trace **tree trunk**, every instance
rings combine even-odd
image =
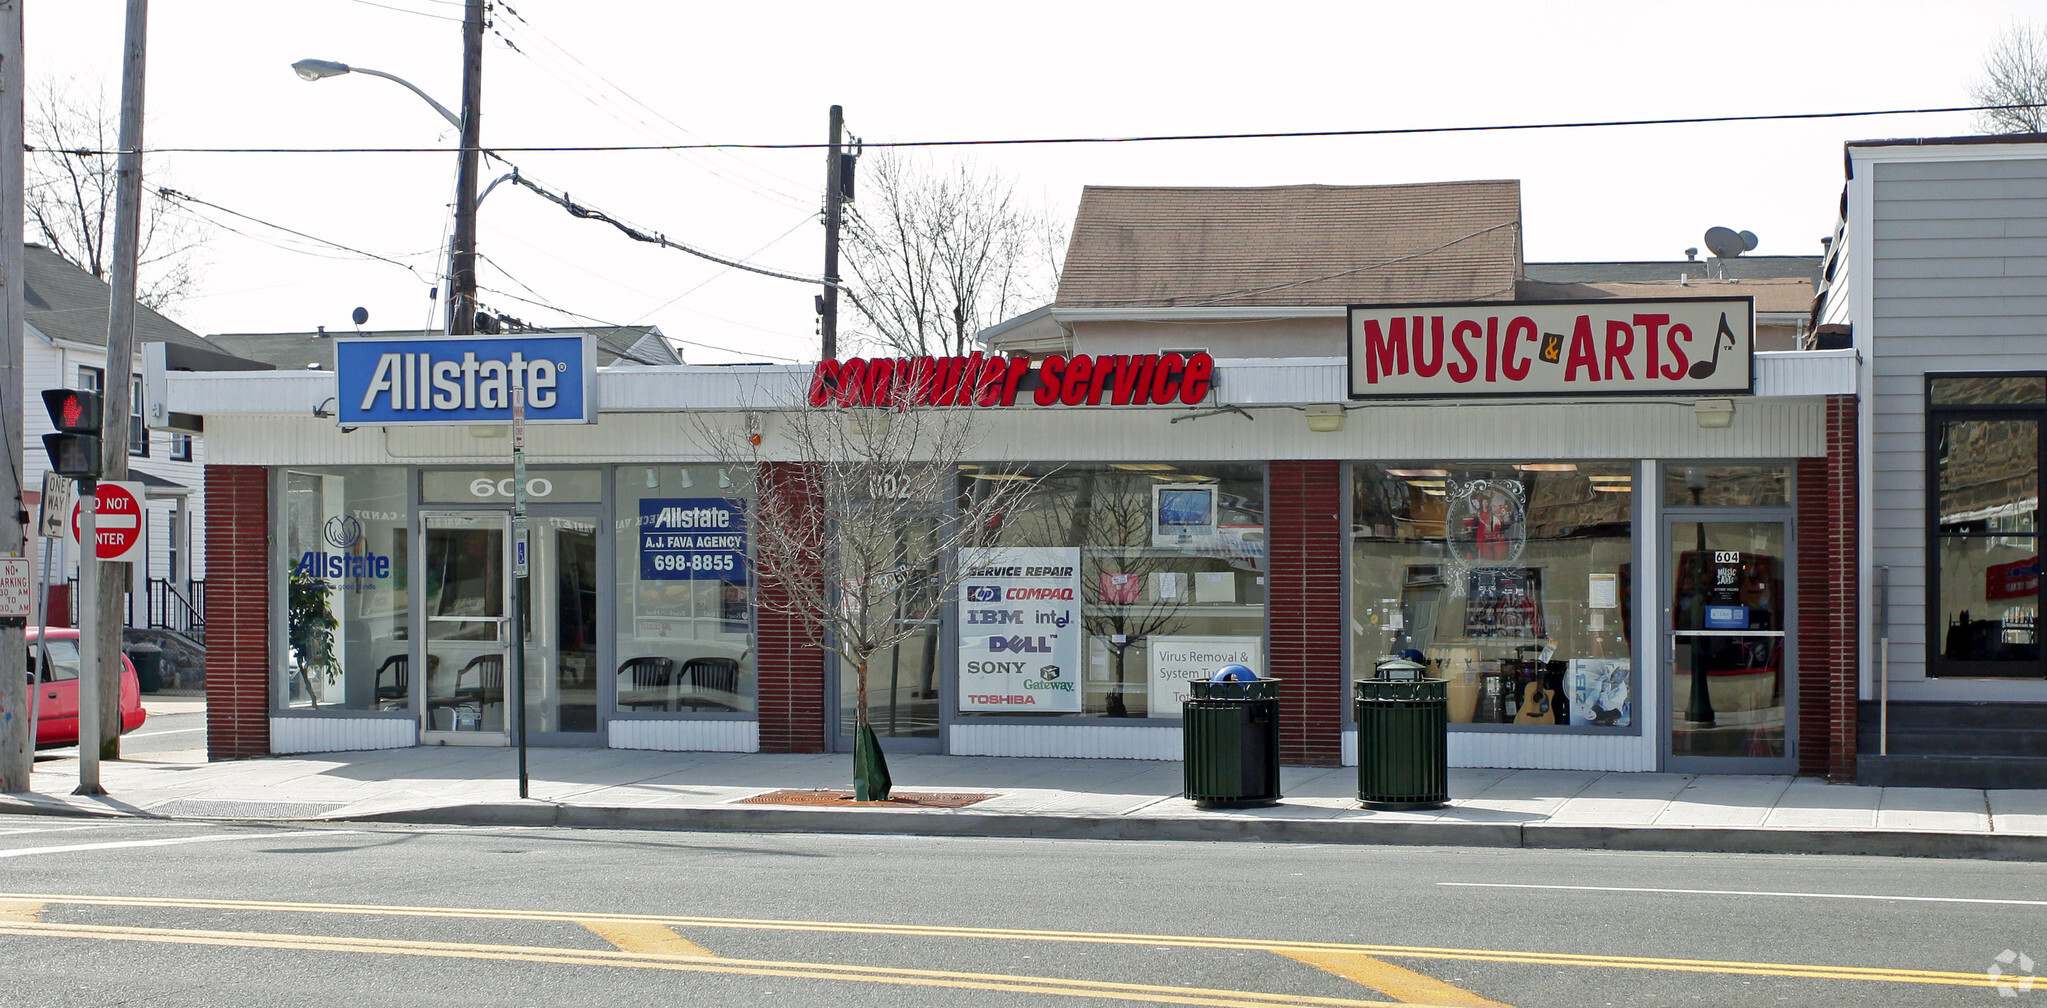
[[[867,655],[862,655],[857,666],[856,679],[856,716],[854,769],[855,801],[886,801],[893,784],[886,765],[885,756],[871,727],[867,692],[869,667]]]

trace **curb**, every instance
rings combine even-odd
[[[765,833],[795,833],[1160,841],[1208,841],[1700,853],[1817,854],[2047,862],[2047,836],[1872,830],[1795,830],[1752,827],[1645,827],[1496,823],[1454,823],[1279,820],[1236,817],[1211,819],[848,810],[602,807],[520,803],[490,803],[326,817],[315,821]]]

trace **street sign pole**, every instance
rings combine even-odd
[[[513,461],[514,508],[513,512],[514,572],[511,657],[512,677],[517,685],[511,692],[516,698],[515,719],[518,753],[519,798],[529,798],[526,684],[525,638],[524,627],[526,616],[530,565],[528,523],[526,511],[527,481],[523,445],[525,429],[526,399],[523,370],[513,369],[511,438]]]
[[[94,672],[98,667],[99,586],[101,565],[98,558],[97,507],[97,479],[83,478],[78,481],[79,564],[80,628],[79,641],[78,716],[79,784],[73,794],[102,796],[106,793],[100,782],[100,756],[102,733],[100,698],[101,680]]]

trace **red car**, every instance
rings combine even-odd
[[[47,643],[49,668],[43,668],[42,655],[44,648],[38,644],[38,627],[28,627],[27,634],[30,676],[38,691],[33,698],[37,720],[36,747],[40,749],[77,745],[79,730],[78,643],[80,631],[70,628],[49,628]],[[135,669],[124,653],[120,681],[121,733],[125,734],[143,724],[146,716],[140,701],[139,683]]]

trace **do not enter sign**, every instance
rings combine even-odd
[[[98,559],[104,562],[128,562],[144,558],[144,490],[142,484],[133,482],[103,482],[98,484],[95,523]],[[80,520],[78,506],[74,503],[70,517],[70,538],[77,543],[80,533]]]

